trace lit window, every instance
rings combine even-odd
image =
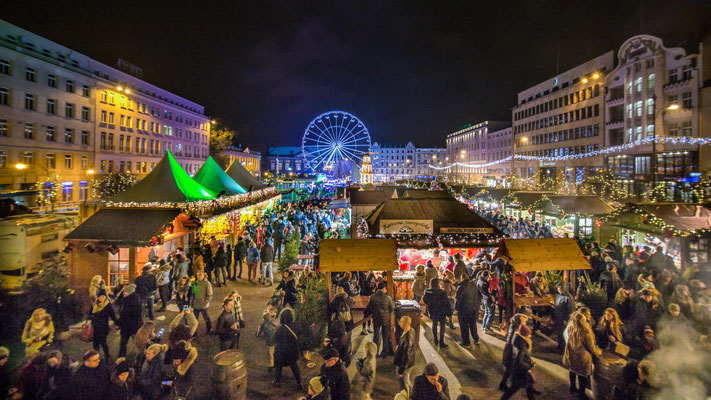
[[[72,169],[72,155],[65,155],[65,166],[64,164],[65,169]]]
[[[36,72],[35,68],[29,67],[27,67],[25,76],[27,81],[36,82]]]

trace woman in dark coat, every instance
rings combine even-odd
[[[109,389],[109,400],[132,400],[134,397],[133,392],[135,381],[135,372],[133,368],[130,368],[128,361],[123,358],[119,358],[116,363],[116,367],[111,376],[111,385]]]
[[[333,348],[337,350],[340,358],[347,369],[350,364],[352,349],[351,341],[344,321],[336,320],[329,325],[328,337],[326,340],[326,352],[329,348]]]
[[[167,349],[167,345],[153,344],[145,351],[144,355],[138,365],[138,375],[137,388],[142,400],[153,400],[159,398],[164,369],[164,353]]]
[[[89,316],[94,331],[93,334],[93,348],[99,352],[100,347],[103,349],[105,358],[109,361],[110,357],[109,347],[107,343],[107,339],[109,332],[109,319],[113,320],[115,324],[118,324],[118,320],[114,309],[108,298],[105,290],[101,289],[97,294],[96,300],[92,306]]]
[[[519,389],[525,389],[528,400],[533,400],[538,392],[533,388],[533,378],[530,372],[534,365],[530,354],[531,346],[531,338],[532,330],[525,325],[521,325],[518,332],[515,336],[513,342],[515,350],[514,361],[512,367],[512,385],[502,395],[501,400],[506,400],[513,396]]]
[[[432,321],[432,328],[435,346],[438,346],[444,348],[448,347],[444,338],[446,320],[452,313],[451,304],[447,295],[439,286],[439,278],[433,278],[430,283],[430,289],[426,290],[422,300],[426,306]],[[439,324],[439,339],[437,327]]]
[[[300,352],[298,338],[294,329],[294,317],[293,310],[287,308],[283,310],[280,315],[280,325],[275,333],[274,373],[274,380],[273,385],[278,386],[281,382],[282,368],[288,366],[290,367],[298,386],[299,390],[303,389],[300,370],[297,363],[300,356]]]
[[[118,300],[121,310],[118,322],[121,338],[120,344],[119,357],[124,357],[126,354],[128,340],[140,329],[143,324],[142,317],[142,304],[138,296],[135,292],[136,284],[129,284],[124,287],[123,292],[123,296]]]
[[[290,271],[284,271],[282,280],[276,289],[283,291],[284,295],[283,301],[285,307],[288,303],[294,309],[297,299],[297,291],[294,279],[293,278],[293,273]]]
[[[511,318],[505,346],[503,352],[502,361],[504,368],[504,372],[498,388],[502,391],[508,390],[508,380],[512,372],[514,361],[514,348],[513,341],[521,325],[525,325],[528,319],[528,316],[524,314],[518,313]]]

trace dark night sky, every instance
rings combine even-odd
[[[711,1],[657,0],[629,1],[622,0],[572,1],[539,0],[468,2],[431,1],[367,1],[334,0],[326,2],[260,1],[251,2],[181,1],[51,1],[9,0],[0,4],[0,18],[113,66],[119,56],[143,68],[144,79],[205,106],[210,116],[227,121],[240,132],[240,142],[263,151],[267,145],[298,145],[308,121],[321,112],[338,108],[355,114],[368,126],[373,141],[396,143],[412,140],[419,146],[444,146],[444,136],[467,123],[501,119],[509,120],[517,92],[556,75],[556,47],[560,48],[561,72],[612,49],[616,52],[623,40],[641,32],[639,14],[643,14],[643,32],[661,36],[667,45],[697,48],[697,41],[711,21]]]

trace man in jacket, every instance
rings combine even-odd
[[[246,256],[247,248],[247,244],[241,235],[238,239],[234,249],[234,267],[231,274],[231,280],[235,281],[237,278],[241,278],[243,263]],[[237,273],[237,268],[239,265],[239,273]]]
[[[120,329],[120,344],[119,357],[125,357],[126,353],[128,340],[140,329],[143,323],[142,318],[142,303],[139,297],[135,292],[136,288],[136,284],[129,284],[124,287],[123,292],[123,297],[116,301],[120,306],[121,311],[119,317],[118,325]]]
[[[105,363],[100,358],[99,353],[95,350],[88,350],[82,358],[82,364],[72,378],[71,385],[72,399],[83,400],[105,399],[108,394],[108,389],[110,385],[110,373]]]
[[[159,268],[156,273],[156,282],[162,305],[158,312],[162,312],[166,310],[167,304],[171,300],[170,284],[171,268],[170,264],[166,264],[162,259],[161,264]]]
[[[380,350],[380,339],[382,335],[382,351],[381,356],[385,357],[392,354],[392,346],[390,342],[391,326],[391,315],[394,311],[394,304],[392,300],[387,294],[386,283],[382,281],[378,283],[378,290],[374,294],[370,296],[368,304],[365,311],[365,316],[373,316],[374,334],[373,341],[378,345]]]
[[[234,301],[230,298],[226,298],[223,303],[223,309],[217,320],[215,331],[219,338],[220,342],[220,351],[238,348],[239,334],[239,322],[234,311]]]
[[[455,308],[458,314],[460,329],[462,340],[461,344],[468,347],[471,343],[469,338],[470,334],[475,345],[478,345],[479,339],[476,325],[481,301],[481,298],[476,284],[471,281],[468,274],[463,274],[459,276],[460,282],[455,294]]]
[[[571,294],[567,290],[566,284],[561,282],[556,287],[557,294],[556,294],[554,306],[554,330],[557,336],[558,345],[557,348],[559,352],[563,352],[565,345],[565,340],[563,334],[568,321],[575,308],[575,301]]]
[[[491,324],[494,318],[495,310],[495,299],[489,289],[489,282],[490,276],[488,271],[483,271],[480,275],[477,284],[477,288],[482,299],[483,299],[485,308],[485,313],[482,324],[484,332],[489,332]]]
[[[469,271],[467,267],[465,262],[462,260],[462,256],[461,253],[458,253],[454,255],[455,263],[453,270],[454,276],[456,277],[461,275],[462,274],[468,274]]]
[[[445,291],[439,287],[439,279],[436,278],[431,280],[430,288],[424,292],[423,301],[426,306],[432,321],[432,328],[435,346],[445,348],[449,346],[445,342],[445,326],[447,318],[452,314],[451,305]],[[438,336],[438,325],[439,327],[439,339]]]
[[[327,384],[329,388],[332,400],[350,400],[350,383],[347,371],[341,361],[337,350],[333,348],[328,350],[324,356],[324,362],[321,367],[320,373],[321,377],[326,379]]]
[[[412,394],[412,400],[450,400],[448,388],[448,382],[446,378],[440,376],[437,366],[433,363],[427,363],[423,374],[415,378]]]
[[[410,383],[410,375],[414,366],[416,354],[415,339],[414,332],[411,327],[412,322],[410,316],[402,316],[399,322],[400,327],[403,331],[399,339],[394,359],[394,363],[399,380],[401,390],[405,390],[408,396],[412,390],[412,386]]]
[[[191,290],[193,311],[197,320],[202,313],[207,329],[208,334],[211,330],[211,320],[206,309],[209,307],[209,303],[213,295],[213,291],[211,283],[207,280],[204,272],[197,272],[197,280],[192,285]]]
[[[277,224],[274,230],[273,238],[274,242],[274,246],[275,258],[281,258],[282,246],[282,245],[284,238],[283,232],[283,228],[280,227],[280,224]]]
[[[261,250],[260,255],[262,266],[262,275],[264,279],[265,286],[269,280],[269,286],[273,286],[273,270],[272,266],[274,258],[274,248],[272,245],[272,238],[267,238],[264,245]]]
[[[158,286],[156,277],[150,273],[152,267],[150,263],[147,263],[142,270],[142,275],[136,277],[134,282],[136,286],[136,292],[140,298],[142,303],[148,308],[148,315],[150,320],[154,320],[154,294]]]

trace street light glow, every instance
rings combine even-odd
[[[15,163],[15,168],[19,170],[23,170],[23,169],[27,168],[27,165],[23,163],[17,163],[16,165]]]
[[[667,107],[668,110],[676,110],[680,108],[680,106],[679,105],[675,103],[676,104],[672,104]]]
[[[96,172],[92,169],[91,169],[86,172],[90,175],[92,175]]]

